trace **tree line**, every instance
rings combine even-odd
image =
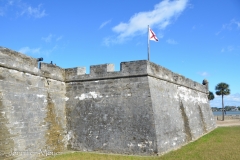
[[[240,106],[226,106],[223,108],[227,111],[236,111],[234,110],[240,111]],[[212,109],[212,111],[220,111],[223,109],[216,107],[211,107]]]

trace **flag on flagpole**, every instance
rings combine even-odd
[[[152,40],[158,42],[158,39],[156,35],[152,30],[152,28],[151,30],[148,24],[148,61],[150,61],[150,47],[149,40]]]
[[[152,30],[152,29],[149,28],[149,40],[158,41],[158,39],[156,35]]]

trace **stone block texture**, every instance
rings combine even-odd
[[[61,81],[53,79],[50,74],[55,66],[53,66],[48,69],[49,73],[47,77],[45,77],[46,73],[38,69],[38,65],[36,60],[16,52],[1,48],[0,51],[0,115],[1,122],[0,133],[0,159],[21,159],[25,160],[27,159],[31,160],[35,158],[40,158],[46,155],[45,152],[49,151],[56,152],[60,152],[66,150],[67,142],[65,137],[66,133],[65,104],[66,96],[65,98],[66,91],[65,83]]]
[[[154,155],[163,154],[169,151],[180,147],[191,141],[195,140],[214,129],[216,127],[214,118],[210,108],[207,96],[208,92],[207,86],[193,81],[158,65],[145,60],[140,61],[122,62],[120,65],[121,71],[114,71],[114,64],[109,64],[95,65],[90,67],[90,74],[86,74],[86,67],[80,67],[63,69],[55,65],[39,62],[35,59],[14,51],[4,48],[0,48],[0,118],[1,122],[0,131],[0,159],[39,159],[48,154],[54,154],[68,150],[89,151],[95,151],[107,153],[111,153],[145,155]]]

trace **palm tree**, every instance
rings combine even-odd
[[[213,92],[210,92],[209,90],[208,98],[209,100],[213,100],[215,98]]]
[[[221,95],[222,97],[222,119],[224,122],[224,105],[223,96],[225,95],[229,95],[230,93],[229,85],[225,83],[222,82],[218,84],[217,85],[215,88],[216,91],[216,95]]]

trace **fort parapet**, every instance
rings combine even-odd
[[[55,65],[39,62],[35,59],[14,51],[4,48],[0,48],[0,111],[1,126],[0,131],[2,135],[0,138],[0,157],[4,157],[11,156],[17,159],[32,159],[38,157],[45,156],[41,154],[47,151],[51,154],[69,150],[90,151],[96,151],[110,153],[145,155],[153,155],[162,154],[171,150],[181,147],[189,142],[197,139],[215,128],[215,121],[208,102],[208,85],[206,81],[202,84],[193,81],[156,64],[145,60],[138,61],[124,62],[120,63],[120,71],[115,71],[113,64],[94,65],[90,67],[90,73],[86,75],[86,67],[81,67],[63,69]],[[19,154],[27,151],[34,154]]]
[[[137,77],[149,76],[154,78],[178,85],[184,86],[193,90],[196,90],[200,92],[208,93],[208,88],[206,88],[206,86],[193,81],[183,76],[173,72],[165,68],[148,61],[144,60],[139,60],[141,61],[123,62],[120,65],[120,71],[114,71],[114,64],[112,64],[94,65],[90,66],[90,74],[86,74],[86,68],[84,67],[80,67],[68,69],[65,69],[66,73],[66,82],[71,82],[90,81],[107,79],[111,79]]]

